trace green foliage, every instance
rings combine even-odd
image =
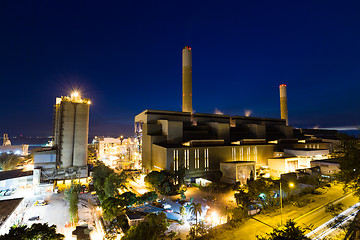
[[[158,192],[163,195],[174,195],[180,193],[182,184],[181,184],[179,180],[179,184],[175,184],[175,180],[182,179],[182,172],[178,171],[177,174],[179,174],[178,176],[174,175],[173,175],[169,172],[165,170],[161,170],[163,171],[153,171],[148,174],[145,178],[144,180],[147,187],[153,190]]]
[[[164,236],[165,231],[166,231],[168,226],[165,213],[162,212],[158,214],[152,213],[151,213],[145,217],[145,221],[140,223],[139,225],[130,227],[130,228],[122,239],[125,240],[136,240],[140,239],[155,240],[160,239],[161,236]]]
[[[200,203],[196,203],[194,202],[190,205],[190,209],[189,209],[192,214],[195,214],[196,219],[196,223],[197,225],[198,214],[201,215],[202,211],[202,207],[201,209],[202,205]]]
[[[256,236],[258,240],[306,240],[311,238],[306,237],[305,234],[306,230],[309,230],[309,228],[302,228],[298,226],[296,226],[296,223],[292,220],[290,218],[284,226],[273,230],[273,232],[265,234],[267,235],[265,236]]]
[[[18,155],[13,153],[7,154],[9,153],[1,153],[0,156],[0,170],[5,171],[11,170],[15,168],[21,161],[21,157]]]
[[[125,207],[126,205],[124,201],[118,198],[110,197],[103,201],[101,205],[103,210],[104,217],[105,219],[110,221],[121,215],[125,211]]]
[[[180,206],[180,215],[181,215],[183,222],[185,219],[185,217],[187,213],[186,212],[186,208],[184,206]]]
[[[56,232],[56,226],[54,225],[50,226],[49,227],[47,223],[44,224],[36,223],[29,228],[26,226],[12,227],[9,232],[10,233],[0,236],[0,240],[40,240],[38,239],[45,240],[60,240],[64,239],[64,235],[57,233]]]
[[[107,229],[105,239],[117,239],[117,234],[120,234],[127,231],[129,228],[129,226],[126,215],[123,213],[120,214],[120,215],[111,220],[107,226]]]
[[[174,231],[170,231],[167,236],[169,238],[172,240],[173,240],[173,238],[177,236],[177,233]]]
[[[69,209],[70,217],[72,222],[77,222],[78,220],[78,195],[80,191],[80,187],[82,186],[75,184],[71,184],[70,188],[66,189],[64,195],[65,193],[65,198],[69,203]]]
[[[249,206],[253,196],[251,193],[247,192],[243,191],[245,190],[240,189],[239,192],[234,194],[234,196],[236,200],[237,205],[243,209],[247,209]]]
[[[300,198],[294,198],[294,200],[293,205],[299,207],[299,208],[304,207],[313,202],[315,200],[312,200],[308,197],[302,197]]]
[[[247,218],[248,217],[248,213],[247,209],[242,208],[238,207],[233,209],[232,209],[229,214],[231,220],[236,222],[241,221]]]
[[[138,202],[138,198],[137,197],[134,193],[130,192],[126,192],[122,194],[119,197],[119,199],[123,202],[124,206],[123,204],[124,207],[133,205],[134,204]]]
[[[138,202],[141,204],[145,202],[151,202],[155,201],[158,197],[158,194],[154,191],[149,191],[151,192],[147,192],[142,195],[138,198]]]
[[[343,210],[344,206],[342,203],[334,204],[330,203],[325,206],[325,212],[331,213],[334,216],[336,216]]]
[[[360,160],[359,162],[360,156],[360,144],[359,140],[355,139],[344,139],[341,144],[340,165],[341,170],[337,175],[338,180],[344,183],[345,190],[354,190],[357,195],[360,196]]]
[[[213,182],[208,185],[209,186],[203,186],[205,187],[200,186],[200,189],[207,192],[223,193],[227,192],[231,189],[231,185],[225,183],[219,182],[220,183]]]
[[[176,170],[174,174],[176,179],[178,183],[178,185],[181,185],[185,183],[186,167],[185,169],[184,165],[181,165],[177,171]]]
[[[104,190],[106,197],[115,197],[119,195],[119,193],[118,189],[125,189],[126,187],[125,183],[126,185],[127,176],[123,171],[121,174],[113,173],[109,175],[109,176],[105,178],[104,186]]]
[[[114,171],[103,163],[97,160],[96,165],[93,169],[93,177],[94,187],[98,196],[101,202],[102,201],[105,199],[106,199],[107,195],[105,191],[105,184],[106,180],[110,175],[114,174]],[[111,186],[107,186],[108,190],[107,189],[108,193],[113,192],[114,192],[111,188]],[[108,185],[110,185],[109,182]]]
[[[187,236],[187,240],[193,240],[202,239],[209,231],[208,226],[207,228],[203,222],[200,222],[195,225],[191,226],[191,227]]]
[[[251,201],[256,201],[262,204],[263,208],[270,208],[275,206],[279,206],[280,202],[279,194],[280,192],[280,181],[282,185],[283,201],[286,202],[291,196],[290,194],[293,190],[289,185],[288,181],[283,180],[276,180],[260,178],[253,181],[248,181],[248,184],[246,186],[242,186],[238,188],[237,193],[233,194],[239,207],[246,209],[251,205]]]

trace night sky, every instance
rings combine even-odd
[[[360,79],[360,1],[239,1],[235,4],[218,0],[214,1],[157,1],[28,1],[0,1],[0,107],[0,134],[7,133],[11,136],[44,136],[52,134],[52,110],[56,97],[67,95],[74,89],[79,89],[83,96],[92,100],[90,112],[90,135],[132,135],[134,116],[146,109],[155,109],[181,111],[181,49],[187,45],[193,49],[193,107],[196,112],[213,113],[217,109],[228,115],[244,115],[245,110],[253,111],[250,116],[280,118],[278,85],[286,82],[288,89],[289,124],[296,127],[334,127],[359,125]]]

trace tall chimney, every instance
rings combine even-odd
[[[288,116],[287,101],[287,97],[286,84],[282,84],[279,86],[280,94],[280,101],[281,119],[282,119],[286,120],[286,124],[288,127]]]
[[[183,92],[181,93],[183,94],[182,101],[182,111],[184,112],[188,112],[192,113],[193,112],[192,105],[192,52],[190,47],[186,46],[185,46],[182,51],[182,88]]]

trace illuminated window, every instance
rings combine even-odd
[[[194,160],[195,164],[195,169],[199,169],[200,167],[199,154],[200,156],[199,151],[200,153],[199,149],[195,149],[195,162]]]
[[[179,167],[179,160],[178,162],[179,157],[178,159],[179,154],[179,150],[174,150],[174,171],[178,171]]]
[[[232,149],[232,160],[235,161],[236,161],[236,149],[234,146]]]
[[[188,149],[184,151],[185,161],[185,168],[188,169],[189,169],[190,165],[189,163],[190,153]]]
[[[209,160],[208,149],[204,149],[204,161],[205,165],[204,163],[205,167],[205,171],[208,171],[209,169]]]
[[[254,161],[257,162],[257,148],[255,145],[253,153],[254,155]]]

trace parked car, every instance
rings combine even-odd
[[[47,202],[44,200],[37,200],[34,205],[37,206],[43,206],[47,205]]]
[[[168,212],[173,212],[173,210],[171,209],[166,209],[163,211]]]
[[[28,219],[30,221],[35,221],[40,220],[40,217],[39,216],[35,216]]]
[[[167,203],[163,203],[165,204],[162,204],[162,206],[164,209],[168,209],[171,208],[171,205]]]

